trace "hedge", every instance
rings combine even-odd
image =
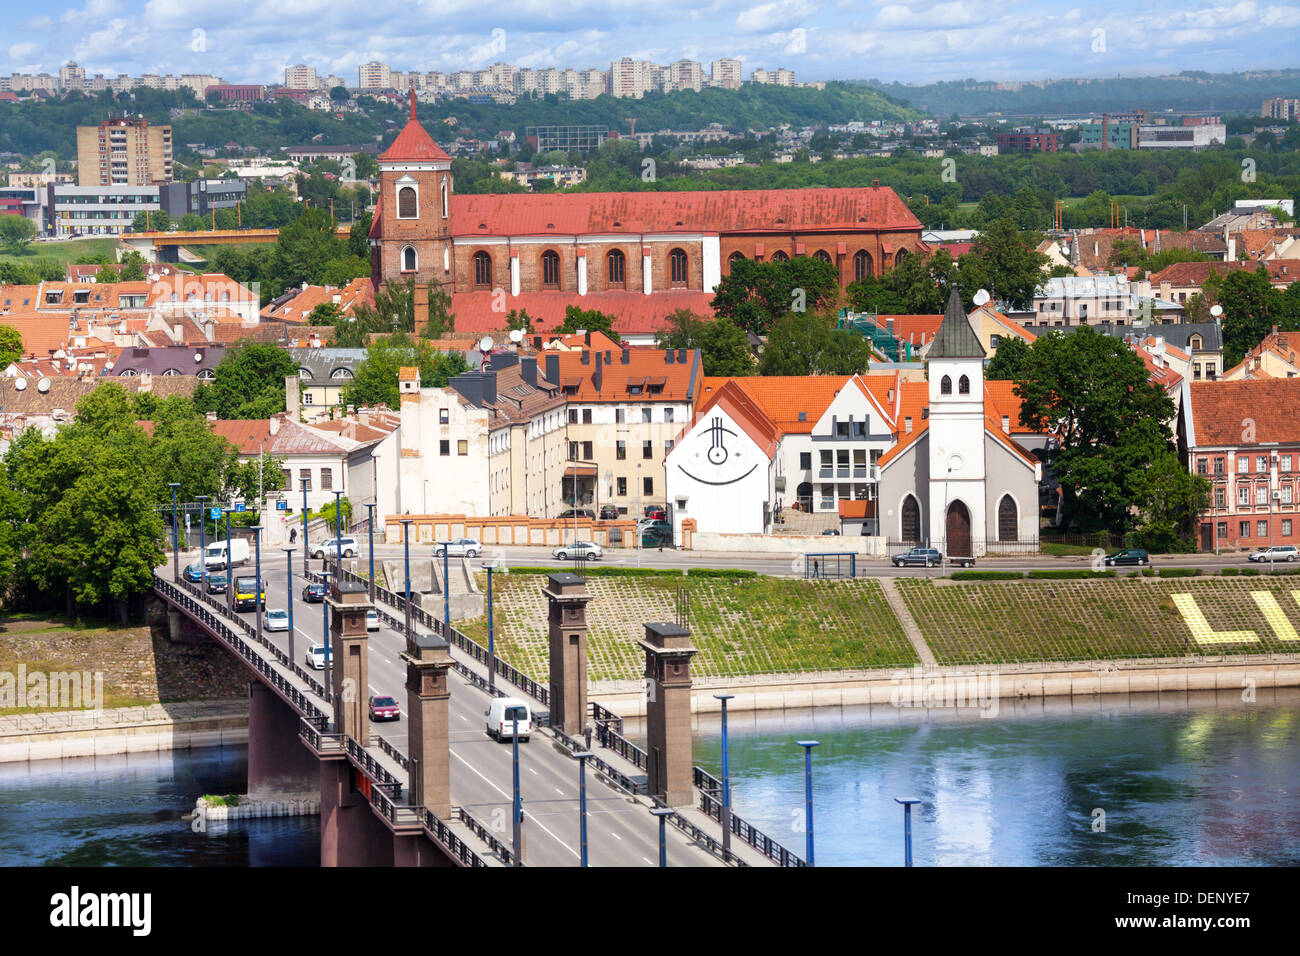
[[[718,578],[733,579],[748,579],[758,577],[757,571],[746,569],[689,568],[686,573],[690,577]]]
[[[1164,578],[1181,578],[1198,576],[1202,574],[1201,568],[1175,568],[1169,567],[1159,569],[1158,576]]]
[[[617,566],[597,566],[587,562],[582,572],[584,577],[642,577],[681,576],[683,572],[679,569],[647,568],[637,568]],[[522,567],[509,567],[508,572],[512,574],[537,575],[546,575],[558,573],[572,572],[571,568],[524,566]]]
[[[1241,571],[1241,569],[1234,567],[1223,567],[1220,572],[1220,576],[1237,576]]]
[[[1032,579],[1077,579],[1100,578],[1117,578],[1117,572],[1113,570],[1100,571],[1079,569],[1062,569],[1060,570],[1032,570],[1028,572],[1028,577]]]
[[[949,575],[952,580],[1000,580],[1023,579],[1025,573],[1016,571],[960,570]]]

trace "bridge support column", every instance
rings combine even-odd
[[[259,681],[251,681],[248,739],[248,792],[251,797],[310,793],[317,788],[320,772],[318,759],[302,744],[299,734],[300,717],[279,696]]]
[[[410,758],[408,782],[410,804],[426,807],[442,820],[448,820],[451,814],[449,730],[449,689],[447,673],[452,664],[447,642],[441,638],[429,635],[408,634],[406,650],[402,656],[407,666],[408,754]]]
[[[329,608],[333,695],[336,732],[352,737],[364,746],[369,746],[368,693],[368,670],[366,614],[374,606],[368,601],[367,587],[359,583],[339,580],[336,575],[326,602]]]
[[[423,833],[411,835],[393,835],[393,867],[450,867],[454,865],[441,848]]]
[[[592,597],[585,591],[585,580],[575,574],[565,572],[548,575],[548,585],[541,590],[548,602],[550,683],[549,696],[551,723],[571,736],[580,736],[587,724],[587,629],[585,607]]]
[[[690,631],[675,623],[653,622],[645,624],[645,639],[639,642],[646,653],[648,765],[648,784],[650,793],[659,797],[669,806],[690,806],[693,802],[693,752],[691,718],[691,694],[690,660],[697,650],[690,645]]]
[[[393,835],[371,808],[367,798],[357,784],[364,778],[347,759],[321,760],[320,767],[321,822],[321,865],[325,867],[348,866],[391,866],[393,862]]]
[[[169,641],[173,643],[179,643],[184,641],[184,635],[183,631],[184,621],[184,617],[180,610],[168,604],[167,609],[168,635]]]

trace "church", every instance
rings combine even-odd
[[[369,237],[373,285],[414,279],[422,297],[431,282],[451,293],[457,331],[490,332],[505,330],[507,311],[525,308],[535,321],[534,331],[547,331],[562,320],[567,305],[614,314],[616,331],[625,336],[645,336],[661,329],[667,316],[681,307],[709,317],[714,289],[738,259],[777,261],[804,254],[834,264],[842,287],[866,276],[884,274],[906,255],[926,252],[921,224],[892,189],[879,186],[810,189],[455,195],[450,159],[418,121],[412,96],[409,121],[380,158],[380,189]]]

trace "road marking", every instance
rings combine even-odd
[[[581,859],[580,853],[571,847],[550,830],[540,823],[536,815],[531,815],[527,818],[536,826],[551,837],[576,858]],[[471,764],[453,750],[451,754],[482,779],[490,786],[508,800],[512,802],[513,798],[480,772]]]
[[[643,856],[640,858],[646,863],[653,866],[655,864],[651,860]]]
[[[617,839],[621,842],[621,837],[619,837],[617,833],[616,833],[611,830],[610,835]]]
[[[535,775],[538,775],[536,770],[535,769],[530,767],[529,771]]]
[[[563,790],[558,787],[554,787],[555,791],[560,794],[563,795]]]

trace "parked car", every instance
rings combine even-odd
[[[645,517],[652,520],[666,520],[666,511],[663,507],[654,505],[645,506],[644,513]]]
[[[840,530],[833,528],[827,528],[822,531],[822,536],[837,536],[841,534]]]
[[[492,700],[485,714],[487,718],[486,725],[487,733],[498,741],[510,739],[515,732],[516,720],[519,740],[526,742],[532,729],[531,714],[528,703],[521,699],[509,697],[500,697]]]
[[[947,561],[949,564],[965,568],[973,567],[976,559],[972,556],[959,556],[947,555]]]
[[[366,611],[366,622],[368,631],[376,631],[380,629],[380,619],[377,611],[373,608]]]
[[[1148,552],[1140,549],[1123,549],[1103,558],[1105,566],[1130,565],[1146,565],[1149,560]]]
[[[1253,552],[1248,555],[1248,560],[1255,562],[1266,562],[1295,561],[1300,555],[1300,551],[1294,545],[1283,545],[1270,547],[1262,550]]]
[[[938,566],[942,560],[941,554],[937,549],[929,548],[913,548],[906,552],[894,556],[891,560],[895,567],[914,566],[923,566],[927,567]]]
[[[327,592],[326,584],[316,582],[306,584],[302,591],[302,601],[310,603],[319,603],[323,601]]]
[[[603,558],[603,550],[594,542],[576,541],[567,545],[561,546],[553,550],[553,556],[560,560],[574,559],[597,560]]]
[[[394,698],[390,696],[371,695],[369,699],[369,719],[372,721],[399,720],[401,715],[399,706]]]
[[[595,516],[591,509],[581,508],[569,509],[561,513],[558,517],[560,519],[572,519],[574,518],[594,520]]]
[[[282,609],[271,609],[265,613],[263,621],[263,629],[269,631],[287,631],[289,627],[288,614],[286,610]]]
[[[186,566],[183,570],[183,575],[186,580],[192,582],[197,583],[203,580],[204,576],[204,572],[198,561]]]
[[[459,538],[449,542],[435,544],[434,553],[435,557],[442,557],[444,552],[450,557],[476,557],[482,553],[483,547],[480,541],[470,538]]]
[[[329,651],[328,645],[314,644],[308,648],[305,657],[305,661],[308,666],[317,669],[322,669],[326,666],[327,659],[332,661],[332,656]]]
[[[601,520],[617,520],[619,517],[619,512],[617,507],[613,505],[605,505],[600,507],[600,512],[599,516]]]
[[[311,553],[313,557],[320,559],[328,555],[335,556],[341,551],[343,557],[353,557],[359,552],[358,539],[354,537],[344,537],[340,539],[331,538],[318,545]]]
[[[227,592],[227,578],[223,575],[209,575],[207,582],[207,592],[214,594],[223,594]]]

